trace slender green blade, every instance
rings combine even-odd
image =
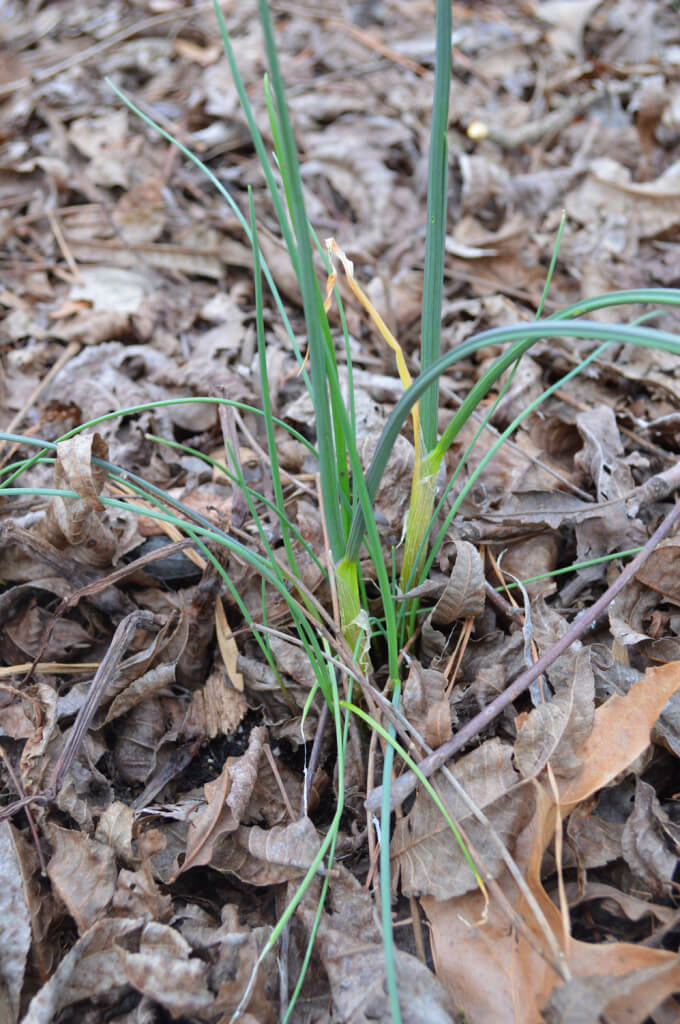
[[[413,383],[396,404],[384,427],[365,479],[369,500],[375,501],[381,478],[393,447],[414,403],[423,395],[432,382],[457,361],[470,356],[485,346],[512,343],[509,350],[497,360],[492,369],[494,382],[525,351],[539,339],[551,337],[574,337],[588,340],[635,344],[642,347],[658,348],[680,356],[680,336],[664,331],[639,326],[602,324],[588,321],[545,320],[527,324],[518,324],[492,329],[482,332],[445,354]],[[344,558],[351,560],[358,558],[364,531],[363,511],[360,506],[355,512]]]
[[[440,342],[448,182],[448,159],[447,132],[451,70],[451,0],[437,0],[436,17],[436,53],[434,98],[430,141],[426,241],[423,304],[421,328],[421,371],[426,372],[440,356]],[[421,421],[425,451],[430,452],[436,443],[439,396],[438,377],[424,393],[421,402]]]
[[[279,123],[281,154],[281,171],[291,203],[291,216],[297,244],[298,270],[311,363],[312,393],[316,422],[322,498],[330,546],[334,559],[339,559],[344,551],[345,539],[341,518],[334,442],[328,396],[325,343],[321,323],[323,312],[319,285],[315,275],[296,144],[290,119],[267,0],[259,0],[259,10]]]

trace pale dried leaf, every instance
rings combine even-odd
[[[380,934],[375,922],[373,902],[369,894],[344,866],[338,865],[330,885],[330,911],[323,910],[317,934],[318,951],[329,977],[336,1016],[348,1024],[390,1024],[393,1018],[385,989],[384,954]],[[456,1019],[454,1000],[448,996],[437,979],[415,957],[398,950],[395,958],[400,1007],[404,1024],[452,1024]],[[295,912],[309,930],[315,918],[319,887],[314,885]]]
[[[91,999],[101,993],[116,992],[127,984],[114,949],[116,940],[137,928],[139,924],[136,920],[119,918],[99,921],[82,936],[62,960],[56,971],[33,998],[21,1024],[52,1024],[54,1017],[60,1010],[84,999]]]
[[[403,699],[403,711],[409,721],[420,733],[431,747],[436,748],[449,739],[452,734],[451,712],[446,690],[449,682],[444,674],[433,669],[423,669],[419,662],[412,660],[409,670],[409,674],[404,684]]]
[[[190,823],[187,838],[186,858],[182,866],[182,872],[193,866],[211,863],[215,845],[220,838],[238,828],[255,786],[258,767],[267,733],[266,727],[258,726],[252,730],[247,751],[239,758],[228,758],[218,779],[205,785],[206,806]]]
[[[548,761],[557,776],[568,777],[578,771],[581,764],[577,751],[591,731],[594,712],[594,677],[590,667],[588,650],[581,650],[576,657],[574,678],[570,687],[559,690],[552,700],[540,704],[520,721],[514,749],[516,767],[525,778],[538,775]]]
[[[0,1014],[10,1024],[18,1019],[20,998],[23,984],[26,958],[32,942],[30,912],[26,902],[23,876],[15,844],[12,826],[6,821],[0,823],[0,876],[2,880],[0,892]]]
[[[270,885],[300,878],[309,867],[319,849],[320,839],[316,829],[310,819],[306,817],[285,826],[275,826],[268,831],[257,826],[249,827],[242,826],[229,835],[216,847],[211,866],[218,870],[234,874],[243,881],[253,885]]]
[[[614,977],[607,975],[591,975],[585,978],[576,978],[555,989],[542,1012],[543,1019],[549,1024],[598,1024],[604,1019],[610,1024],[631,1024],[648,1019],[655,1009],[676,991],[680,983],[680,962],[676,959],[656,965],[638,968]],[[677,1002],[671,999],[669,1009],[677,1010]]]
[[[135,863],[132,847],[134,820],[134,811],[130,806],[115,799],[102,814],[99,819],[95,834],[97,841],[111,847],[118,858],[124,863],[130,866]]]
[[[112,900],[116,884],[117,872],[113,850],[91,839],[83,833],[52,826],[49,832],[54,851],[47,868],[49,877],[55,890],[76,922],[80,935],[84,934],[94,923],[104,917]]]
[[[108,446],[99,433],[79,434],[57,444],[57,458],[54,469],[54,486],[59,489],[73,490],[80,496],[76,500],[55,496],[50,499],[42,527],[43,535],[58,548],[71,547],[77,549],[81,559],[88,564],[95,566],[109,565],[116,546],[115,538],[104,520],[105,510],[98,498],[106,477],[106,471],[92,461],[93,457],[106,460],[108,456]]]
[[[137,990],[152,998],[166,1008],[173,1017],[199,1013],[205,1010],[212,1004],[214,997],[208,986],[209,965],[197,958],[190,958],[191,947],[172,927],[150,921],[142,930],[137,951],[128,951],[120,942],[116,943],[116,949],[124,977]]]
[[[650,742],[650,731],[671,695],[680,687],[680,662],[673,662],[661,667],[649,669],[642,680],[634,684],[625,696],[614,696],[595,711],[593,728],[588,738],[577,752],[583,759],[582,769],[560,789],[560,802],[564,808],[579,802],[603,786],[634,761]]]
[[[670,600],[676,603],[680,603],[680,543],[678,538],[670,538],[659,543],[644,564],[636,574],[636,579],[647,586],[657,591]]]
[[[427,793],[418,791],[414,805],[406,816],[397,820],[391,843],[391,853],[395,866],[393,879],[395,887],[401,880],[401,890],[406,895],[430,894],[440,900],[463,894],[477,887],[477,881],[463,854],[456,837]],[[476,805],[483,811],[507,847],[512,850],[517,835],[533,811],[532,789],[518,785],[518,777],[512,765],[512,748],[498,740],[491,740],[464,757],[450,769]],[[484,868],[485,875],[495,877],[502,869],[504,862],[496,844],[489,839],[486,829],[473,818],[467,805],[447,781],[443,779],[438,786],[439,792],[454,822],[464,828]]]
[[[623,856],[634,874],[644,882],[656,896],[669,895],[673,887],[673,878],[677,865],[677,856],[669,847],[669,841],[673,833],[673,825],[662,810],[652,787],[638,777],[636,781],[635,803],[623,830],[621,843]]]

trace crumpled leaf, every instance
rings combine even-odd
[[[115,949],[115,941],[138,927],[139,923],[135,919],[123,918],[109,918],[97,922],[81,937],[63,959],[54,973],[33,998],[21,1024],[53,1024],[54,1017],[60,1010],[84,999],[93,998],[99,994],[119,990],[126,984]]]
[[[79,434],[57,444],[57,458],[54,469],[54,488],[76,491],[80,497],[76,499],[54,496],[50,500],[42,527],[44,537],[58,548],[72,547],[77,550],[79,558],[87,564],[95,566],[109,566],[116,547],[115,537],[104,521],[105,508],[98,499],[106,478],[106,471],[92,461],[93,457],[108,460],[108,446],[99,433]]]
[[[122,937],[115,944],[123,976],[134,988],[152,998],[166,1008],[173,1017],[199,1013],[211,1006],[214,996],[208,985],[209,965],[197,958],[191,958],[191,946],[176,930],[166,925],[152,921],[145,924],[132,950],[127,949],[127,939]]]
[[[436,595],[438,600],[422,626],[422,652],[431,659],[439,656],[446,646],[447,638],[441,630],[461,618],[476,617],[483,612],[485,604],[485,580],[482,559],[475,546],[467,541],[455,539],[456,559],[448,579],[428,581],[404,594],[401,599]]]
[[[211,863],[215,845],[222,836],[237,829],[248,805],[257,779],[257,772],[263,745],[267,737],[267,727],[259,726],[252,730],[247,751],[239,758],[228,758],[218,779],[205,784],[204,789],[207,802],[206,806],[190,823],[187,837],[186,858],[178,874],[194,866]]]
[[[633,488],[632,474],[622,458],[623,448],[615,415],[611,408],[602,405],[578,414],[575,421],[576,426],[583,440],[583,448],[574,456],[574,462],[582,468],[595,485],[598,502],[614,499],[629,493]]]
[[[680,662],[673,662],[661,667],[648,669],[643,679],[635,683],[625,696],[614,695],[596,710],[592,731],[577,753],[582,759],[582,768],[560,790],[560,803],[564,810],[585,799],[612,779],[639,756],[649,743],[651,730],[669,698],[680,686]]]
[[[546,1024],[598,1024],[604,1019],[610,1024],[626,1024],[647,1019],[680,986],[680,961],[670,960],[660,964],[638,968],[621,975],[591,975],[585,978],[575,978],[554,989],[542,1012],[542,1017]],[[669,998],[667,1010],[671,1013],[677,1013],[677,1001]]]
[[[435,748],[447,741],[452,736],[452,719],[450,706],[446,691],[449,682],[444,674],[434,669],[425,669],[414,659],[409,667],[409,674],[405,682],[402,701],[402,708],[409,721],[419,732],[430,747]]]
[[[244,882],[258,886],[275,884],[300,878],[308,869],[319,849],[321,840],[315,826],[309,818],[304,817],[285,826],[275,826],[267,830],[255,826],[251,827],[241,826],[222,840],[216,848],[210,865],[217,870],[235,875]]]
[[[643,565],[634,576],[637,580],[658,592],[675,603],[680,603],[680,540],[676,537],[672,537],[659,543]]]
[[[594,712],[594,678],[589,662],[589,651],[581,650],[575,660],[574,675],[571,685],[560,689],[551,700],[538,705],[527,716],[521,716],[514,748],[515,764],[522,775],[527,778],[538,775],[549,759],[556,776],[568,777],[578,771],[581,762],[576,752],[591,731]]]
[[[519,1024],[540,1024],[540,1011],[560,977],[522,936],[508,930],[507,919],[493,900],[486,923],[480,923],[484,905],[480,894],[472,890],[459,898],[440,902],[428,895],[421,902],[430,920],[433,950],[438,975],[465,1008],[472,1020],[512,1020]],[[680,686],[680,663],[675,663],[651,670],[622,697],[615,695],[595,711],[592,730],[577,752],[583,763],[577,774],[559,784],[559,810],[564,815],[619,774],[637,758],[649,741],[651,727],[671,694]],[[549,790],[540,785],[535,788],[536,800],[534,817],[517,838],[514,855],[555,937],[562,936],[562,918],[559,910],[546,893],[541,878],[543,855],[554,834],[557,807]],[[571,939],[566,954],[572,976],[623,975],[640,968],[659,968],[678,959],[673,952],[620,942],[593,944]],[[519,901],[519,910],[543,948],[545,942],[529,908]],[[505,873],[498,880],[509,900],[517,905],[514,886]],[[648,1009],[634,1019],[644,1019]],[[651,1010],[655,1004],[644,1003]]]
[[[651,238],[678,226],[680,222],[680,163],[671,164],[656,180],[633,183],[629,169],[608,156],[601,156],[591,162],[590,173],[582,185],[570,192],[564,200],[568,215],[580,223],[592,225],[602,221],[611,226],[619,217],[627,225],[628,231],[641,238]]]
[[[208,957],[213,965],[210,972],[210,986],[218,990],[209,1014],[220,1020],[229,1019],[240,1003],[259,957],[271,934],[271,925],[253,926],[252,921],[245,924],[240,923],[240,908],[229,903],[221,909],[221,923],[215,927],[214,918],[195,906],[187,907],[179,924],[179,931],[190,943],[194,951]],[[247,1010],[242,1020],[251,1024],[273,1024],[277,1017],[273,1004],[278,997],[277,945],[275,944],[264,957],[257,971],[250,997],[246,1004]]]
[[[632,811],[624,827],[621,842],[623,856],[634,874],[647,885],[655,896],[669,895],[673,887],[673,878],[677,865],[677,854],[670,849],[671,837],[675,838],[675,845],[677,850],[677,829],[662,810],[653,787],[636,777],[635,801]]]

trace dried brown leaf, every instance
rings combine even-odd
[[[655,590],[673,602],[680,603],[680,541],[674,537],[660,542],[645,563],[636,574],[636,579],[647,586]]]
[[[309,818],[305,817],[286,826],[275,826],[268,830],[255,826],[249,828],[241,825],[233,834],[226,836],[216,849],[210,866],[218,870],[234,874],[244,882],[259,886],[276,884],[300,878],[309,867],[319,849],[320,839],[315,827]]]
[[[212,1005],[214,997],[208,986],[209,965],[197,958],[191,958],[191,947],[176,930],[166,925],[150,921],[143,928],[133,951],[126,948],[126,940],[116,942],[116,949],[124,977],[134,988],[155,1000],[167,1009],[173,1017],[200,1013]]]
[[[106,471],[92,461],[93,457],[108,459],[108,446],[99,433],[79,434],[57,444],[57,459],[54,469],[54,488],[76,491],[80,498],[72,499],[55,496],[50,499],[42,527],[45,538],[58,548],[72,547],[76,549],[80,560],[92,566],[105,566],[111,564],[111,558],[116,546],[115,538],[104,520],[104,507],[98,498],[106,478]]]
[[[49,877],[55,890],[76,922],[80,935],[84,934],[94,923],[106,915],[115,891],[117,872],[112,849],[93,840],[83,833],[52,826],[49,832],[54,851],[47,868]]]
[[[400,880],[402,892],[406,895],[432,894],[438,901],[462,894],[477,887],[477,882],[451,829],[427,793],[418,790],[415,802],[408,814],[396,822],[391,844],[391,853],[395,867],[393,879],[395,887]],[[498,740],[491,740],[462,758],[451,769],[472,800],[485,814],[508,848],[512,850],[518,833],[533,812],[532,790],[518,784],[518,777],[512,765],[512,748]],[[496,844],[489,839],[485,828],[473,818],[467,805],[444,779],[437,788],[455,823],[462,826],[483,863],[486,876],[494,877],[502,870],[504,862]]]
[[[634,874],[644,882],[655,896],[669,895],[673,887],[673,876],[677,866],[677,854],[669,848],[673,837],[674,827],[663,811],[652,787],[638,777],[636,783],[634,806],[624,827],[621,842],[623,856]]]
[[[650,742],[650,731],[671,695],[680,687],[680,661],[649,669],[642,680],[634,684],[625,696],[614,696],[596,710],[592,731],[577,753],[584,759],[580,771],[560,789],[560,802],[564,809],[585,799],[612,779],[634,761]]]
[[[247,751],[241,757],[228,759],[218,779],[205,785],[206,806],[190,823],[187,838],[186,857],[180,872],[197,865],[211,863],[215,845],[222,836],[237,829],[248,805],[256,782],[258,767],[267,733],[266,727],[258,726],[252,730]]]
[[[226,683],[223,671],[217,669],[210,673],[203,688],[195,692],[187,715],[188,722],[186,733],[214,738],[219,735],[229,736],[234,733],[245,716],[248,709],[245,697],[241,691]]]
[[[335,1014],[348,1024],[389,1024],[393,1019],[387,994],[385,990],[384,953],[380,934],[375,922],[374,905],[369,894],[345,867],[338,865],[330,884],[330,909],[322,912],[317,935],[317,947],[330,981]],[[448,996],[437,979],[415,957],[397,950],[395,960],[400,1007],[404,1024],[453,1024],[457,1019],[454,999]],[[319,888],[313,886],[296,911],[307,929],[311,928],[316,914]]]
[[[573,681],[569,687],[559,690],[552,700],[540,704],[521,720],[514,747],[515,765],[526,779],[538,775],[549,759],[556,776],[569,777],[577,772],[581,764],[577,751],[589,734],[592,727],[594,711],[594,677],[590,667],[588,650],[581,650],[575,660]]]
[[[91,999],[100,994],[119,991],[127,984],[115,951],[115,940],[138,927],[139,923],[133,919],[115,919],[111,918],[97,922],[81,937],[62,960],[54,974],[33,998],[21,1024],[52,1024],[55,1016],[60,1010],[84,999]]]
[[[403,710],[409,721],[425,739],[429,746],[436,748],[449,739],[452,734],[451,712],[446,690],[449,682],[444,674],[434,669],[425,669],[414,659],[409,667],[409,674],[404,685],[403,700]]]

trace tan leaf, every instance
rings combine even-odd
[[[228,622],[221,597],[217,596],[215,603],[215,624],[219,649],[228,677],[236,691],[242,692],[244,688],[244,682],[242,674],[237,670],[237,663],[239,654],[237,645]]]
[[[225,681],[223,671],[217,669],[210,673],[202,689],[194,692],[188,715],[187,734],[206,735],[211,738],[221,735],[228,736],[235,732],[248,710],[244,695]]]
[[[444,674],[434,669],[423,669],[419,662],[412,660],[408,676],[404,685],[403,700],[403,710],[409,721],[423,736],[429,746],[436,748],[448,740],[452,734],[451,712],[449,702],[445,692],[449,681]]]
[[[9,1024],[17,1021],[27,955],[31,944],[31,919],[24,892],[24,883],[11,825],[6,821],[0,823],[0,876],[2,880],[0,891],[0,974],[2,978],[2,988],[0,992],[0,1013]]]
[[[391,843],[391,854],[395,864],[394,885],[400,881],[404,895],[430,894],[439,900],[462,894],[477,887],[477,881],[451,829],[427,793],[418,790],[415,802],[407,816],[397,820]],[[478,807],[485,813],[508,848],[512,850],[518,833],[533,812],[532,789],[518,785],[518,777],[512,765],[512,748],[495,738],[468,754],[452,767],[455,777]],[[466,804],[445,779],[438,784],[439,792],[455,823],[462,826],[478,854],[488,876],[495,877],[502,869],[504,861],[496,846],[487,836],[486,829],[473,818]]]
[[[116,949],[124,976],[132,986],[167,1008],[173,1017],[198,1013],[210,1007],[214,997],[208,986],[209,965],[198,958],[190,958],[191,948],[175,929],[163,924],[149,922],[144,927],[139,939],[138,951],[130,952],[117,942]]]
[[[581,760],[576,752],[591,731],[594,713],[594,680],[588,651],[580,650],[576,657],[572,684],[567,688],[559,690],[551,701],[540,704],[520,721],[514,747],[515,765],[526,779],[539,774],[549,759],[556,776],[567,777],[574,774],[581,766]]]
[[[636,579],[673,601],[680,604],[680,541],[677,536],[660,542],[636,574]]]
[[[233,833],[225,837],[217,847],[211,865],[218,870],[234,874],[243,881],[256,886],[276,884],[294,879],[299,879],[309,867],[319,849],[320,838],[311,820],[305,817],[286,826],[276,826],[268,830],[254,826],[250,828],[242,826]]]
[[[47,868],[49,877],[55,890],[76,922],[81,935],[107,912],[115,889],[117,872],[113,850],[91,839],[83,833],[52,826],[49,832],[54,851]]]
[[[99,566],[109,565],[115,546],[115,538],[103,518],[104,508],[98,498],[106,477],[106,471],[92,461],[93,457],[105,460],[108,456],[108,446],[98,433],[80,434],[57,444],[57,459],[54,469],[54,484],[56,488],[75,491],[80,497],[74,499],[55,496],[51,498],[41,528],[44,536],[58,548],[77,547],[80,555],[87,564]]]
[[[375,908],[372,898],[357,879],[342,865],[337,865],[330,886],[330,911],[323,910],[316,938],[316,947],[329,977],[337,1019],[357,1024],[389,1024],[393,1019],[386,990],[382,941],[375,919]],[[457,1019],[454,999],[448,995],[440,983],[415,956],[399,951],[396,955],[396,972],[400,1006],[404,1024],[452,1024]],[[309,931],[314,923],[319,895],[318,888],[313,885],[296,912]]]
[[[60,1010],[81,1000],[95,998],[98,994],[114,992],[126,984],[115,951],[114,941],[138,927],[139,922],[133,919],[111,918],[96,923],[81,937],[63,959],[55,972],[33,998],[21,1024],[52,1024],[55,1016]]]
[[[680,662],[673,662],[658,668],[649,668],[642,680],[633,685],[625,696],[615,695],[595,711],[593,728],[587,739],[577,752],[583,761],[581,770],[560,789],[560,800],[563,811],[584,799],[603,786],[634,761],[650,742],[650,731],[671,695],[680,687]]]

